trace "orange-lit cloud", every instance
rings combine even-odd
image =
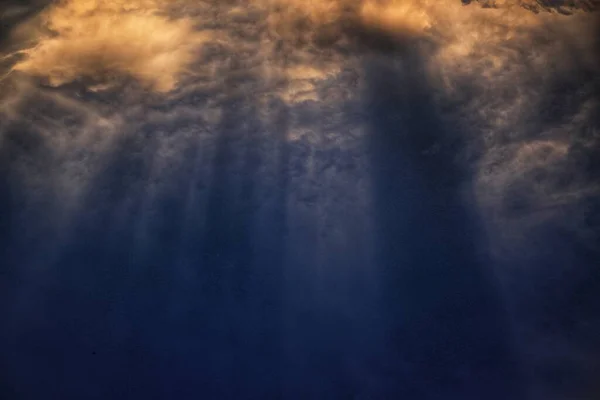
[[[207,38],[193,31],[191,21],[187,19],[174,20],[160,14],[161,2],[149,0],[123,1],[117,0],[66,0],[58,3],[46,11],[42,17],[49,34],[39,38],[36,46],[24,51],[26,57],[12,69],[44,78],[53,87],[82,78],[95,83],[109,84],[123,77],[131,77],[147,87],[160,92],[172,90],[180,77],[196,56],[197,48]]]

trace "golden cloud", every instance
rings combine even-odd
[[[14,66],[14,70],[45,78],[52,87],[80,79],[96,83],[111,83],[123,77],[132,77],[147,87],[160,92],[171,91],[190,63],[195,59],[197,46],[206,40],[206,36],[194,32],[191,21],[187,19],[172,20],[160,13],[160,5],[157,1],[87,0],[69,0],[58,3],[43,14],[44,25],[50,33],[41,37],[36,46],[24,51],[26,57]]]

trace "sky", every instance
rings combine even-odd
[[[66,398],[157,398],[472,399],[591,400],[600,396],[600,269],[600,194],[599,31],[597,1],[324,0],[172,0],[34,0],[0,5],[0,326],[0,397],[8,399]]]

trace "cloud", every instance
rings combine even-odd
[[[145,87],[161,92],[173,90],[186,68],[197,58],[197,47],[208,38],[195,32],[191,20],[183,18],[173,20],[161,14],[161,2],[140,0],[136,1],[66,0],[57,3],[43,14],[43,23],[48,33],[40,37],[36,46],[23,51],[24,56],[12,69],[43,78],[52,87],[79,80],[96,83],[109,84],[124,78],[133,78]]]
[[[46,9],[39,17],[43,30],[36,29],[36,45],[13,55],[17,61],[12,70],[41,79],[52,87],[76,81],[93,90],[103,90],[129,79],[151,90],[165,94],[176,88],[184,75],[191,73],[201,77],[218,91],[233,74],[260,77],[267,95],[276,95],[290,105],[311,101],[323,101],[325,83],[337,79],[344,70],[359,67],[342,51],[356,51],[351,32],[359,26],[375,28],[405,39],[402,44],[419,48],[431,89],[441,106],[449,106],[465,127],[467,152],[473,161],[474,181],[478,204],[493,232],[523,221],[523,215],[510,211],[518,201],[531,212],[536,209],[545,210],[543,214],[564,213],[566,208],[547,204],[576,204],[594,195],[597,187],[585,179],[572,150],[578,148],[591,152],[597,142],[581,137],[590,120],[593,95],[577,77],[584,71],[598,71],[598,61],[594,53],[595,17],[571,10],[571,17],[553,13],[531,13],[524,8],[540,11],[549,7],[539,2],[501,1],[466,4],[452,0],[366,0],[355,2],[344,0],[254,0],[241,7],[232,4],[199,2],[198,6],[219,10],[216,20],[228,39],[220,42],[212,35],[198,31],[197,24],[209,24],[210,13],[186,17],[184,9],[180,18],[173,18],[173,2],[154,0],[63,0]],[[569,101],[578,111],[565,114],[560,124],[539,122],[538,114],[549,104],[560,103],[560,95],[552,88],[564,84],[578,86]],[[18,120],[22,94],[34,88],[22,79],[10,100],[3,100],[2,111],[5,120]],[[192,64],[198,60],[198,50],[204,44],[220,46],[220,55],[200,66]],[[535,187],[520,200],[515,192],[517,187]],[[244,67],[233,69],[235,54],[242,54]],[[560,185],[559,176],[573,176],[568,185]],[[573,221],[563,217],[550,217],[543,221]],[[249,78],[230,90],[244,90]],[[538,172],[546,171],[541,183]]]
[[[450,105],[466,128],[464,133],[475,172],[474,186],[478,204],[492,231],[503,230],[523,220],[527,212],[513,213],[517,202],[536,215],[535,221],[574,221],[557,215],[565,212],[565,207],[551,207],[547,204],[577,204],[595,193],[596,187],[584,178],[571,153],[590,117],[591,92],[574,95],[571,103],[580,104],[581,112],[569,114],[558,126],[535,122],[546,99],[558,96],[551,87],[558,81],[576,82],[581,70],[598,71],[598,60],[593,56],[595,20],[590,14],[531,13],[533,2],[499,1],[468,5],[452,0],[366,0],[355,2],[344,0],[254,0],[242,7],[226,3],[212,4],[201,2],[197,6],[219,10],[217,21],[228,39],[220,42],[212,35],[199,32],[196,25],[208,24],[209,13],[185,17],[193,7],[173,18],[173,2],[154,0],[63,0],[46,9],[40,18],[45,34],[36,29],[37,45],[23,50],[12,70],[40,78],[52,87],[78,81],[93,90],[103,90],[129,79],[153,91],[167,93],[176,88],[182,77],[189,73],[201,76],[218,90],[234,74],[260,77],[268,95],[276,95],[290,105],[311,101],[323,101],[325,82],[336,80],[345,69],[358,67],[340,49],[355,51],[352,30],[360,26],[374,28],[405,39],[402,44],[421,49],[423,65],[436,98],[441,105]],[[203,44],[220,46],[221,57],[192,67]],[[3,102],[2,114],[11,120],[18,119],[21,96],[16,95]],[[245,67],[234,72],[231,66],[236,53],[243,54]],[[577,175],[565,187],[552,177]],[[517,187],[537,188],[518,199]],[[537,170],[546,172],[540,183]],[[234,89],[243,91],[247,80]],[[19,84],[31,91],[32,85]],[[593,145],[582,148],[589,152]]]
[[[182,154],[197,145],[209,161],[215,135],[209,131],[222,117],[223,98],[238,96],[259,103],[275,97],[290,107],[289,138],[307,146],[330,146],[342,160],[346,148],[360,148],[362,127],[345,125],[362,123],[354,116],[335,114],[339,122],[325,121],[338,98],[351,104],[345,110],[357,110],[363,81],[361,60],[375,54],[402,68],[402,55],[358,45],[353,30],[372,27],[419,51],[430,89],[445,119],[458,120],[464,145],[455,158],[467,160],[476,206],[504,269],[499,272],[513,282],[522,279],[509,265],[527,266],[527,278],[544,276],[544,265],[526,260],[548,247],[547,232],[567,232],[568,236],[594,246],[592,227],[586,226],[587,203],[599,197],[598,177],[588,171],[585,163],[596,158],[600,147],[597,92],[599,72],[596,16],[570,9],[568,17],[537,2],[497,1],[485,8],[475,2],[465,6],[460,0],[319,0],[252,0],[240,7],[225,1],[197,2],[184,11],[185,2],[72,0],[59,2],[44,11],[24,39],[35,39],[35,45],[12,55],[18,78],[9,92],[0,87],[0,150],[12,156],[30,151],[17,172],[34,197],[54,198],[58,208],[77,217],[73,209],[114,155],[114,137],[136,143],[131,154],[123,150],[125,159],[141,157],[151,166],[147,183],[157,198],[188,167]],[[52,156],[37,159],[31,150],[3,148],[8,124],[17,121],[43,140]],[[115,91],[119,96],[89,91],[80,99],[69,89],[38,88],[36,78],[56,87],[75,81],[90,89],[110,88],[130,79],[159,94],[158,107],[144,94]],[[214,36],[199,33],[198,25],[212,25],[223,31],[228,39],[218,43]],[[202,45],[207,45],[211,57],[195,66]],[[182,5],[181,18],[174,18],[170,8],[176,3]],[[351,70],[355,86],[345,87],[344,74]],[[349,94],[327,99],[325,88]],[[191,84],[181,81],[188,73],[200,78]],[[516,296],[513,304],[525,305],[530,298]],[[547,334],[536,330],[530,342]],[[310,178],[321,186],[319,171]],[[518,283],[536,289],[536,282],[522,282]],[[152,203],[152,197],[143,192],[144,202]],[[210,9],[196,14],[196,7]],[[559,333],[552,340],[563,343]]]

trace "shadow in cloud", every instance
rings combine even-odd
[[[457,398],[524,399],[524,386],[505,311],[491,275],[489,259],[477,249],[482,247],[482,230],[478,225],[466,189],[470,178],[456,161],[459,127],[451,125],[440,116],[432,99],[434,88],[429,85],[421,52],[408,42],[383,54],[375,54],[365,57],[366,92],[364,99],[369,126],[368,143],[370,150],[376,222],[376,251],[384,282],[383,299],[386,310],[386,356],[382,363],[382,376],[386,377],[384,398]]]
[[[130,328],[139,324],[141,317],[131,312],[132,298],[140,295],[132,292],[133,269],[130,260],[133,221],[121,230],[114,230],[110,223],[115,209],[125,197],[134,199],[136,191],[131,186],[144,177],[147,152],[136,152],[135,142],[126,139],[116,144],[111,159],[107,160],[107,167],[97,178],[92,189],[83,200],[83,211],[73,225],[73,231],[64,242],[54,240],[53,231],[44,230],[44,225],[54,221],[49,213],[52,207],[43,203],[12,207],[11,213],[21,229],[10,229],[12,257],[2,258],[21,275],[19,281],[9,282],[15,291],[9,302],[10,308],[3,316],[7,320],[6,339],[2,344],[2,352],[10,364],[11,380],[17,394],[26,399],[46,396],[99,398],[121,396],[121,387],[139,384],[138,388],[145,387],[152,389],[151,384],[141,385],[140,375],[152,383],[152,377],[141,371],[148,363],[135,350],[140,348]],[[41,169],[29,171],[29,178],[38,174],[47,177],[43,169],[53,166],[51,151],[38,144],[25,153]],[[25,138],[36,138],[30,144],[42,141],[43,136],[30,127],[25,127],[17,133],[21,141]],[[17,194],[20,186],[14,183],[8,194]],[[45,244],[60,246],[44,253]],[[8,159],[15,166],[19,165],[17,161]]]
[[[600,303],[596,300],[600,287],[600,271],[597,266],[600,254],[600,197],[597,184],[600,180],[600,163],[597,156],[600,151],[600,114],[591,110],[597,108],[600,90],[599,59],[595,56],[592,63],[584,63],[570,47],[566,46],[569,52],[569,69],[552,75],[545,86],[542,100],[534,110],[537,126],[523,139],[536,141],[542,133],[556,131],[557,144],[565,143],[566,152],[557,162],[536,154],[529,155],[527,161],[540,164],[534,176],[524,168],[518,178],[526,182],[524,194],[538,194],[517,213],[510,209],[504,211],[504,219],[520,230],[519,223],[538,213],[545,216],[532,226],[523,225],[526,236],[519,245],[526,249],[498,262],[504,268],[514,271],[507,278],[514,304],[514,313],[521,332],[520,338],[527,353],[527,367],[541,398],[551,396],[558,398],[592,398],[600,389],[598,378],[600,371]]]
[[[25,310],[27,316],[14,321],[2,346],[12,371],[9,383],[29,398],[51,393],[54,397],[129,398],[141,395],[151,398],[192,397],[217,398],[280,398],[282,387],[282,325],[284,256],[289,150],[287,140],[288,110],[281,102],[271,106],[272,124],[265,128],[253,102],[231,95],[224,101],[221,121],[213,132],[193,132],[190,141],[186,129],[203,125],[181,126],[180,120],[162,124],[157,131],[145,123],[139,131],[123,133],[113,142],[81,202],[69,230],[52,259],[45,260],[35,276]],[[18,132],[13,146],[30,146],[29,152],[44,151],[35,132]],[[170,163],[160,161],[172,140],[184,149],[173,168],[161,170]],[[13,211],[15,188],[9,186],[0,192],[0,205]],[[20,239],[21,233],[11,228],[11,220],[0,224],[0,234],[9,241]],[[0,176],[9,176],[10,157],[4,157]],[[30,261],[25,255],[14,256],[14,268]],[[23,291],[15,282],[18,277],[4,281],[16,291]],[[36,221],[22,221],[29,230],[36,228]],[[3,260],[11,260],[12,252],[2,250]],[[10,304],[12,292],[6,292],[6,304]],[[2,316],[12,311],[2,309]]]
[[[285,147],[279,149],[279,167],[274,208],[265,216],[270,232],[258,232],[257,225],[261,200],[259,196],[259,173],[266,156],[262,152],[266,139],[263,125],[258,117],[253,103],[233,96],[223,103],[223,114],[215,132],[217,136],[207,203],[205,228],[198,246],[197,265],[200,283],[198,297],[204,304],[200,306],[203,317],[198,332],[205,338],[207,354],[197,359],[203,366],[203,390],[208,390],[207,396],[239,398],[243,397],[276,398],[279,392],[281,362],[280,357],[283,256],[283,231],[285,222],[286,174],[285,169],[287,164]],[[284,146],[284,138],[271,138]],[[285,135],[285,126],[277,126],[281,130]]]
[[[12,1],[2,2],[4,3],[0,9],[0,52],[7,49],[6,48],[9,44],[9,42],[11,31],[19,25],[34,17],[45,9],[51,2],[50,0],[29,0],[27,1]]]

